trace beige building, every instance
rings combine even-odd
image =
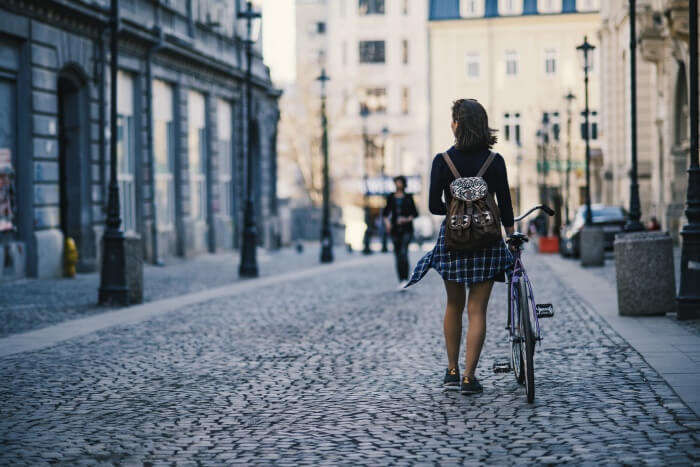
[[[489,115],[491,127],[498,129],[499,142],[494,149],[503,155],[507,164],[515,211],[521,211],[539,202],[541,187],[546,182],[550,205],[557,199],[566,202],[565,171],[568,146],[570,141],[572,164],[569,203],[571,215],[584,201],[585,176],[583,131],[584,89],[583,65],[576,48],[587,35],[590,44],[597,45],[597,33],[601,24],[596,0],[432,0],[430,7],[429,35],[430,47],[430,151],[433,155],[448,148],[453,142],[450,126],[452,102],[458,98],[475,98],[483,104]],[[600,123],[600,74],[597,49],[592,55],[589,95],[593,162],[592,167],[592,197],[594,202],[601,199],[600,140],[604,133]],[[541,132],[545,113],[549,122],[547,130],[549,139],[543,156]],[[570,91],[576,96],[569,107],[566,96]],[[547,167],[546,181],[543,171],[537,168]],[[569,133],[569,108],[571,112],[571,124]],[[566,211],[562,205],[562,218]]]
[[[654,216],[677,242],[678,233],[684,222],[684,207],[687,185],[687,169],[689,162],[688,67],[689,61],[688,38],[688,0],[638,0],[637,5],[637,33],[639,41],[637,66],[638,144],[638,172],[643,223]],[[608,78],[602,82],[603,125],[606,130],[603,136],[603,147],[605,180],[603,192],[604,202],[629,205],[630,133],[630,110],[629,27],[628,2],[621,0],[604,1],[601,10],[602,24],[600,35],[602,54],[602,74]]]
[[[305,188],[316,203],[320,197],[320,131],[319,124],[320,86],[315,80],[324,66],[331,81],[327,82],[330,167],[333,184],[332,201],[343,208],[343,217],[347,228],[347,241],[356,246],[361,243],[364,226],[363,206],[365,185],[375,192],[382,190],[381,177],[402,174],[409,177],[409,188],[417,193],[416,200],[427,213],[425,189],[429,167],[427,83],[428,79],[427,0],[296,0],[296,81],[282,105],[282,125],[287,133],[282,154],[288,149],[299,160]],[[371,196],[372,217],[377,215],[384,202],[382,196]],[[394,186],[388,177],[387,188]],[[362,181],[369,177],[368,185]]]

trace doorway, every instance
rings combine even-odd
[[[90,209],[88,185],[89,166],[87,157],[88,151],[88,136],[87,132],[88,114],[88,91],[85,79],[73,69],[65,69],[59,74],[57,91],[58,97],[59,180],[60,228],[65,238],[73,238],[79,254],[78,271],[83,272],[95,270],[95,250],[90,222]]]

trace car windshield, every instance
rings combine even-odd
[[[621,220],[625,218],[624,212],[621,207],[613,206],[604,206],[596,207],[592,207],[593,219],[594,222],[601,222],[615,220]],[[581,209],[580,214],[582,218],[585,218],[585,214],[586,210],[585,207]]]

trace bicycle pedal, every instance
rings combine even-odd
[[[540,318],[550,318],[554,316],[554,312],[553,305],[551,304],[536,304],[536,309],[537,317]]]
[[[511,367],[510,362],[504,361],[502,362],[495,362],[493,365],[493,369],[494,373],[508,373],[512,371]]]

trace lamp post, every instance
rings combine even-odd
[[[328,144],[326,107],[326,82],[330,79],[326,73],[325,68],[322,68],[321,74],[317,79],[321,85],[321,114],[322,136],[321,144],[322,148],[324,165],[323,168],[323,214],[321,232],[321,247],[320,262],[327,263],[333,262],[332,239],[332,235],[330,227],[330,208],[329,167]]]
[[[522,145],[520,141],[517,141],[516,165],[517,169],[517,179],[516,198],[516,202],[517,212],[522,212],[521,205],[521,192],[522,186],[521,167],[523,158],[522,151]],[[521,230],[520,228],[517,230]]]
[[[690,0],[689,5],[689,49],[690,53],[689,70],[689,80],[690,88],[689,92],[690,146],[690,166],[688,170],[688,183],[686,209],[685,213],[688,222],[681,230],[682,243],[681,252],[681,269],[680,286],[677,298],[679,319],[688,319],[700,317],[700,175],[698,133],[698,9],[697,0]]]
[[[239,13],[239,18],[246,21],[246,38],[245,42],[247,62],[246,75],[246,127],[247,136],[246,153],[246,200],[244,210],[244,226],[239,273],[240,277],[258,277],[258,270],[256,255],[257,237],[254,208],[253,193],[253,182],[254,176],[252,146],[252,59],[252,47],[255,42],[253,26],[258,25],[262,14],[253,10],[251,1],[247,1],[245,10]],[[255,30],[260,31],[256,26]]]
[[[382,135],[382,155],[381,172],[382,184],[384,184],[385,173],[386,157],[386,147],[389,134],[389,130],[387,126],[384,126],[381,131]],[[386,253],[388,252],[388,237],[385,226],[384,222],[381,223],[382,237],[381,239],[382,243],[381,252]]]
[[[369,187],[368,183],[369,167],[369,140],[367,128],[367,118],[369,114],[369,111],[366,105],[362,105],[361,109],[362,125],[363,150],[364,166],[365,172],[363,177],[364,181],[363,192],[364,214],[365,225],[366,227],[363,239],[363,254],[367,255],[372,253],[370,244],[371,240],[370,214],[369,209]]]
[[[566,195],[565,214],[565,221],[568,226],[570,219],[569,207],[570,201],[570,179],[572,147],[571,141],[572,135],[572,101],[576,98],[571,91],[564,97],[567,101],[567,157],[565,173],[565,191]]]
[[[585,130],[584,134],[585,138],[585,174],[586,178],[585,193],[586,210],[585,217],[585,224],[588,226],[592,225],[591,196],[590,198],[590,134],[589,115],[590,111],[589,106],[589,54],[596,48],[587,41],[587,36],[584,36],[584,42],[576,48],[582,55],[583,59],[585,94],[584,122]]]
[[[549,200],[548,177],[549,168],[548,165],[548,154],[547,154],[549,142],[549,114],[544,111],[542,118],[542,131],[541,135],[542,141],[542,155],[543,191],[541,196],[543,204],[547,204]]]
[[[629,218],[623,229],[628,232],[641,231],[645,229],[640,220],[641,214],[639,193],[637,159],[637,95],[636,72],[636,0],[629,0],[630,45],[630,79],[631,119],[630,123],[631,131],[631,159],[630,182],[630,213]]]
[[[111,0],[110,49],[110,176],[108,192],[107,213],[103,238],[103,250],[98,299],[99,304],[127,305],[129,301],[129,291],[127,283],[127,270],[124,232],[120,228],[121,223],[120,214],[119,189],[117,178],[117,82],[118,60],[119,7],[118,0]]]

